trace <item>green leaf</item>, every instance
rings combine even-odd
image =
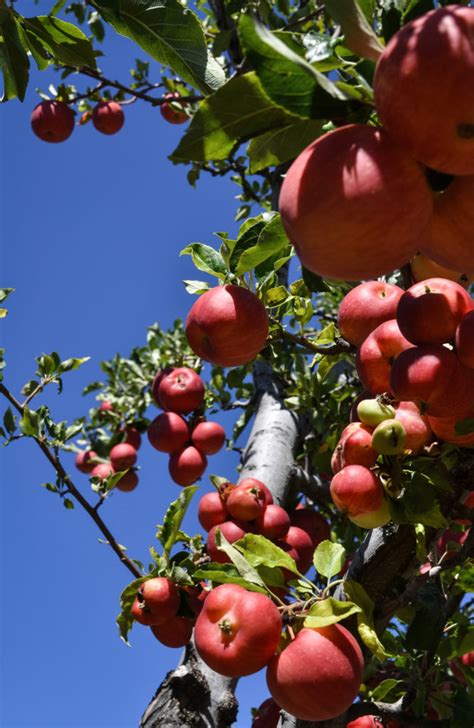
[[[8,407],[4,414],[3,421],[4,426],[9,435],[11,435],[15,432],[16,428],[15,416],[12,411],[10,407]]]
[[[1,101],[6,101],[13,98],[18,97],[20,101],[24,100],[25,95],[29,79],[29,69],[30,65],[27,53],[21,41],[18,28],[18,23],[11,14],[2,12],[0,19],[0,34],[2,38],[0,45],[0,67],[2,68],[4,79],[4,92]]]
[[[255,567],[262,565],[271,568],[279,567],[287,569],[293,573],[299,574],[296,564],[293,558],[271,541],[261,535],[251,534],[246,534],[243,538],[234,543],[235,548],[241,552],[250,565]]]
[[[111,24],[117,32],[131,39],[153,58],[160,63],[170,68],[184,81],[206,94],[220,87],[226,81],[223,69],[208,50],[202,26],[197,16],[177,0],[94,0],[93,4],[107,22]]]
[[[323,121],[311,119],[295,119],[292,123],[266,132],[252,139],[247,150],[250,162],[250,170],[252,174],[271,166],[276,166],[294,159],[313,141],[322,134]]]
[[[150,577],[141,577],[128,584],[126,588],[121,592],[120,601],[121,611],[116,620],[120,635],[123,641],[128,645],[128,633],[133,625],[134,621],[131,615],[131,608],[136,597],[139,586]]]
[[[277,104],[298,116],[325,119],[333,115],[345,115],[348,110],[346,96],[325,76],[305,60],[302,48],[294,41],[291,33],[272,33],[260,22],[242,14],[239,24],[239,34],[242,46],[260,80],[265,93]]]
[[[222,280],[226,278],[228,271],[221,254],[211,247],[200,243],[193,243],[184,248],[180,253],[180,256],[185,255],[191,255],[194,264],[197,269],[215,276]]]
[[[250,581],[242,578],[236,568],[233,564],[222,564],[211,563],[204,564],[197,570],[193,574],[193,578],[201,580],[208,580],[215,583],[233,583],[243,587],[250,591],[255,591],[266,594],[267,590]]]
[[[252,72],[232,78],[214,94],[200,103],[199,107],[182,139],[170,158],[174,162],[221,160],[226,159],[237,143],[241,143],[266,131],[294,123],[297,118],[274,104],[265,93],[255,73]]]
[[[241,275],[251,270],[266,260],[279,253],[286,248],[289,244],[288,238],[282,225],[280,215],[275,215],[272,220],[259,229],[255,245],[249,247],[241,253],[235,271],[236,275]],[[234,257],[234,252],[239,249],[240,239],[239,239],[231,257],[231,264]]]
[[[217,547],[225,553],[229,557],[239,573],[244,579],[261,587],[265,588],[264,582],[256,570],[239,551],[235,546],[239,543],[237,542],[233,545],[230,544],[222,533],[218,527],[215,533],[215,542]]]
[[[341,621],[354,614],[361,613],[361,608],[351,602],[346,602],[340,601],[332,597],[328,598],[318,602],[311,606],[304,622],[304,627],[313,628],[321,628]]]
[[[445,600],[440,591],[439,587],[436,583],[426,582],[417,593],[416,604],[417,611],[415,616],[408,629],[406,636],[406,645],[409,650],[430,650],[435,648],[439,641],[445,621]]]
[[[28,408],[29,407],[25,405],[22,418],[20,419],[19,426],[22,433],[27,436],[40,437],[41,433],[41,421],[39,416],[37,412]]]
[[[183,282],[185,286],[186,292],[190,294],[200,294],[205,292],[210,289],[210,284],[206,282],[194,280],[184,280]]]
[[[234,246],[229,261],[229,267],[232,272],[236,272],[237,267],[244,252],[255,247],[257,243],[260,232],[264,229],[265,223],[263,219],[258,219],[255,223],[253,219],[245,222],[253,222],[250,227],[246,227],[246,223],[242,227]]]
[[[75,506],[74,507],[74,503],[72,500],[68,498],[64,498],[63,501],[63,506],[68,510],[73,510]]]
[[[440,528],[447,525],[446,519],[440,510],[440,506],[436,496],[436,491],[432,483],[430,478],[423,473],[417,471],[412,474],[411,480],[407,484],[401,503],[404,510],[404,514],[408,522],[413,523],[419,523],[436,528]],[[395,501],[395,508],[399,503],[399,501]]]
[[[288,291],[285,286],[281,285],[273,288],[268,289],[265,294],[265,302],[266,306],[271,307],[279,306],[288,299],[289,295]]]
[[[51,16],[39,16],[35,17],[22,19],[22,26],[28,34],[34,36],[51,55],[56,62],[77,67],[86,66],[96,70],[96,61],[92,46],[86,35],[76,25]]]
[[[318,574],[322,575],[329,579],[336,575],[340,572],[346,557],[346,553],[344,547],[340,544],[325,540],[318,545],[314,553],[313,559],[313,563]]]
[[[15,289],[13,288],[0,288],[0,303],[3,303],[8,297],[11,293],[15,291]]]
[[[404,685],[403,681],[400,681],[392,678],[384,680],[372,691],[371,695],[371,699],[378,702],[385,702],[386,697],[393,691],[395,687]]]
[[[364,643],[379,660],[384,660],[388,655],[379,639],[375,630],[373,618],[374,604],[361,584],[351,580],[345,580],[343,585],[346,596],[349,599],[360,607],[362,611],[357,616],[358,631],[361,638]]]
[[[79,358],[70,358],[61,362],[57,371],[61,373],[78,369],[81,365],[90,360],[89,356]]]
[[[310,339],[311,343],[317,344],[318,346],[322,346],[334,344],[337,334],[338,333],[335,324],[331,322],[318,333],[316,337]]]
[[[344,38],[344,42],[347,47],[357,55],[363,58],[367,58],[373,61],[377,61],[383,50],[383,47],[367,20],[359,6],[357,0],[326,0],[325,6],[330,15],[341,28]]]
[[[194,494],[199,486],[188,486],[182,490],[179,497],[170,504],[164,518],[163,525],[158,528],[157,537],[161,543],[166,553],[169,553],[178,535],[181,524],[190,502]]]

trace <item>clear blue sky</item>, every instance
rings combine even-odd
[[[30,132],[29,115],[38,98],[32,89],[39,86],[46,90],[54,74],[35,72],[25,104],[14,101],[0,107],[1,163],[1,203],[0,285],[17,288],[8,302],[9,316],[0,323],[0,343],[7,348],[6,384],[16,395],[35,371],[35,356],[55,350],[63,357],[90,355],[92,361],[65,377],[65,392],[59,398],[54,390],[41,399],[52,407],[55,419],[69,419],[86,413],[95,400],[81,397],[83,386],[100,377],[99,362],[145,341],[146,327],[157,320],[164,327],[186,313],[192,302],[180,281],[198,277],[188,257],[177,257],[184,245],[196,241],[211,243],[213,231],[234,230],[235,188],[227,181],[204,178],[195,191],[186,184],[186,167],[174,167],[167,159],[183,131],[164,122],[158,110],[138,102],[126,108],[126,124],[119,134],[107,138],[89,126],[76,128],[70,140],[58,145],[43,143]],[[131,578],[108,547],[98,543],[99,532],[81,508],[66,512],[58,498],[39,486],[53,478],[49,465],[32,441],[19,441],[1,452],[1,685],[1,728],[129,728],[134,725],[167,671],[175,667],[182,651],[162,648],[145,627],[137,626],[131,634],[131,650],[120,641],[115,623],[120,592]],[[131,494],[115,493],[102,512],[120,543],[127,545],[130,554],[147,562],[147,550],[169,501],[179,494],[168,475],[166,457],[156,452],[145,442],[140,452],[140,486]],[[110,34],[103,71],[125,80],[136,51],[130,42]],[[268,694],[262,674],[241,680],[239,728],[250,726],[249,707],[260,703]],[[232,477],[235,473],[236,455],[229,453],[213,457],[208,471]],[[196,501],[184,525],[189,532],[197,532]],[[87,477],[73,473],[85,493],[88,489]],[[203,492],[211,486],[203,480]]]

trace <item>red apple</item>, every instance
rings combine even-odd
[[[382,721],[378,716],[370,715],[366,715],[358,718],[346,724],[346,728],[384,728]]]
[[[164,96],[164,98],[169,100],[160,104],[160,111],[163,118],[170,123],[175,124],[182,124],[189,120],[188,116],[182,109],[182,104],[177,103],[176,99],[180,99],[181,97],[179,93],[169,93]]]
[[[102,415],[107,412],[112,412],[114,408],[111,402],[107,400],[104,400],[100,402],[98,409],[99,414]]]
[[[37,105],[34,109],[31,116],[31,124],[33,132],[43,141],[55,143],[62,142],[69,138],[74,129],[74,113],[68,105],[60,101],[46,100]]]
[[[137,487],[139,481],[137,473],[133,470],[130,470],[122,476],[120,480],[115,487],[118,490],[125,492],[129,492],[133,490]]]
[[[125,437],[124,442],[132,446],[137,450],[141,447],[141,434],[139,430],[131,425],[127,425],[123,430]]]
[[[298,719],[312,721],[328,720],[340,715],[346,710],[356,697],[361,683],[364,664],[362,652],[356,640],[347,629],[338,623],[324,628],[316,629],[303,628],[283,651],[272,659],[267,668],[267,683],[271,694],[280,707]]]
[[[388,511],[382,510],[385,503],[383,486],[374,472],[360,465],[349,465],[337,473],[332,479],[330,487],[331,498],[338,509],[347,514],[351,520],[359,519],[355,521],[359,526],[361,517],[376,515],[374,521],[383,521],[376,525],[384,525],[389,519]]]
[[[471,310],[467,312],[461,320],[456,331],[455,339],[456,355],[463,365],[471,369],[474,369],[474,311]]]
[[[432,441],[433,435],[429,420],[427,416],[422,415],[417,405],[413,402],[400,402],[395,405],[395,419],[401,422],[405,430],[406,435],[405,448],[415,453],[419,452]]]
[[[111,450],[109,455],[112,466],[115,471],[125,470],[132,467],[136,463],[137,457],[137,453],[135,449],[132,445],[125,443],[121,443],[114,446]]]
[[[95,128],[100,132],[107,135],[111,135],[117,133],[123,126],[125,119],[122,107],[118,102],[112,101],[104,101],[95,106],[92,113],[92,121]]]
[[[409,341],[415,344],[442,344],[453,340],[459,323],[467,312],[472,310],[472,301],[466,290],[457,283],[441,278],[431,278],[415,284],[402,295],[398,305],[396,317],[401,332]]]
[[[168,647],[175,648],[183,647],[188,643],[191,638],[193,630],[193,620],[187,617],[178,616],[174,616],[162,624],[151,626],[151,630],[158,641]]]
[[[99,478],[101,480],[105,480],[115,472],[111,464],[112,463],[100,463],[95,465],[90,474],[93,477]]]
[[[204,383],[199,375],[192,369],[185,367],[171,369],[172,370],[163,374],[159,384],[158,391],[159,400],[163,409],[180,414],[187,414],[202,407],[205,391]]]
[[[265,506],[265,495],[262,489],[249,478],[250,482],[246,481],[242,482],[231,491],[226,500],[226,507],[229,513],[233,518],[245,521],[252,521],[257,518],[263,513]]]
[[[419,241],[427,231],[432,215],[432,195],[422,171],[416,162],[381,129],[365,125],[347,125],[319,137],[297,157],[287,173],[281,190],[279,204],[283,225],[303,265],[312,272],[330,278],[346,280],[357,280],[377,277],[405,264],[419,248]]]
[[[214,491],[215,492],[206,493],[201,497],[198,508],[198,519],[201,525],[206,531],[210,531],[213,526],[221,524],[227,520],[228,512],[224,500],[218,492]]]
[[[184,486],[189,486],[196,482],[203,474],[207,466],[207,457],[201,453],[193,446],[188,446],[171,454],[169,462],[169,472],[173,481],[179,485]]]
[[[216,422],[204,421],[198,423],[191,433],[191,439],[194,446],[203,453],[207,455],[211,455],[217,453],[223,446],[225,442],[225,431],[223,427]]]
[[[429,234],[423,245],[423,251],[442,265],[470,271],[474,270],[474,212],[472,206],[472,200],[474,193],[474,175],[464,177],[456,177],[442,194],[435,199],[433,219]]]
[[[330,539],[330,526],[324,517],[318,512],[312,509],[302,507],[290,512],[290,517],[291,525],[295,526],[307,532],[312,540],[314,550],[321,541]]]
[[[296,551],[296,566],[301,573],[306,573],[311,566],[315,547],[312,539],[308,532],[297,526],[291,525],[286,534],[280,540],[288,545]]]
[[[369,281],[360,284],[351,290],[343,299],[338,309],[338,326],[343,337],[353,345],[359,346],[375,328],[384,322],[395,318],[398,302],[403,294],[403,290],[397,286],[379,281]]]
[[[397,321],[393,319],[380,324],[365,340],[357,353],[356,362],[357,371],[364,386],[373,394],[380,394],[391,391],[390,384],[390,374],[393,361],[403,351],[413,347],[412,343],[407,340],[400,331]]]
[[[244,486],[244,487],[257,489],[259,491],[263,492],[264,497],[264,501],[266,505],[273,504],[273,497],[269,488],[262,481],[255,478],[247,477],[239,481],[239,486]],[[227,490],[223,497],[228,497],[232,489]],[[233,486],[234,489],[237,486]]]
[[[464,419],[464,416],[459,416],[455,415],[448,417],[438,417],[428,416],[428,421],[433,432],[437,438],[461,447],[470,447],[474,446],[474,432],[462,435],[456,433],[456,424]],[[465,417],[468,418],[474,418],[474,410]]]
[[[173,412],[165,412],[157,417],[150,423],[147,433],[150,444],[156,449],[162,452],[172,453],[182,449],[190,439],[189,427],[183,417]]]
[[[154,400],[156,404],[159,408],[163,408],[159,396],[159,386],[164,376],[172,371],[172,367],[169,367],[163,370],[159,368],[153,380],[151,387],[151,393]]]
[[[149,626],[163,624],[175,616],[180,604],[180,594],[178,589],[174,583],[169,579],[165,577],[153,577],[145,581],[139,586],[136,601],[138,605],[134,604],[134,610],[132,607],[132,613],[135,619],[141,623]]]
[[[284,508],[274,504],[266,505],[260,516],[257,517],[255,525],[258,533],[269,539],[281,539],[286,535],[290,527],[290,516]]]
[[[434,277],[452,280],[466,288],[472,283],[474,277],[473,273],[461,272],[447,268],[437,263],[422,253],[417,253],[410,262],[411,276],[416,283]]]
[[[93,460],[98,457],[97,453],[92,450],[86,450],[81,452],[77,453],[75,460],[75,465],[78,470],[83,473],[90,473],[94,468],[96,464]]]
[[[263,702],[256,711],[252,721],[251,728],[277,728],[280,717],[280,708],[272,698],[269,698]]]
[[[356,464],[362,465],[369,468],[375,464],[378,457],[378,452],[372,447],[372,436],[373,428],[367,426],[362,423],[351,423],[344,428],[331,460],[331,467],[334,474],[338,472],[347,465]]]
[[[219,528],[221,532],[229,543],[233,543],[242,538],[249,532],[249,524],[244,522],[237,522],[232,520],[228,520],[211,528],[208,534],[207,543],[207,552],[211,560],[211,561],[219,563],[230,563],[230,560],[224,551],[218,549],[215,538],[216,529]]]
[[[265,308],[254,293],[242,287],[233,285],[224,285],[210,289],[200,296],[190,309],[186,322],[186,333],[190,346],[197,355],[215,365],[227,367],[245,364],[253,360],[265,345],[268,332],[268,318]]]

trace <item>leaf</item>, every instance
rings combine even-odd
[[[279,306],[288,299],[289,294],[285,286],[281,285],[267,290],[265,296],[265,302],[266,306],[271,307]]]
[[[382,681],[371,693],[371,699],[377,702],[386,702],[385,699],[397,685],[403,686],[405,684],[401,681],[391,678]]]
[[[55,62],[77,67],[86,66],[96,70],[96,61],[92,45],[85,34],[78,27],[73,24],[52,16],[40,16],[29,18],[22,18],[22,26],[27,33],[35,37],[50,54]]]
[[[275,215],[260,231],[257,238],[256,244],[248,248],[241,254],[235,269],[236,275],[241,275],[251,270],[266,260],[279,253],[289,245],[289,241],[282,225],[280,215]],[[237,240],[237,249],[239,244]]]
[[[255,567],[263,565],[270,568],[278,567],[287,569],[293,573],[299,574],[296,564],[293,558],[271,541],[263,536],[254,534],[247,534],[233,545],[239,550],[250,564]]]
[[[117,32],[132,40],[158,62],[171,69],[184,81],[206,94],[220,87],[226,81],[223,69],[208,50],[202,26],[197,16],[177,0],[95,0],[92,4],[100,12],[104,19],[112,25]]]
[[[239,573],[244,579],[265,589],[265,585],[259,574],[247,560],[239,551],[236,547],[237,542],[232,546],[221,532],[218,527],[215,532],[215,540],[216,546],[228,556],[237,569]]]
[[[137,595],[138,587],[149,578],[145,576],[135,580],[126,586],[122,592],[120,598],[121,611],[116,620],[122,640],[128,645],[128,633],[133,625],[134,621],[131,615],[131,609],[134,601]]]
[[[4,79],[4,92],[1,101],[6,101],[13,98],[18,97],[20,101],[24,100],[25,95],[29,79],[29,69],[30,65],[27,53],[20,39],[18,28],[18,23],[9,12],[5,13],[3,10],[0,19],[0,34],[2,38],[0,45],[0,67],[2,68]]]
[[[336,23],[340,25],[344,38],[345,45],[358,56],[369,59],[376,62],[383,51],[383,47],[367,20],[359,6],[357,0],[327,0],[325,4],[327,10]]]
[[[439,587],[436,583],[426,582],[417,593],[416,604],[417,612],[408,629],[405,639],[408,650],[430,650],[435,648],[439,641],[445,621],[445,600],[440,591]]]
[[[73,510],[74,508],[74,503],[71,499],[67,498],[64,498],[63,501],[63,506],[68,510]]]
[[[61,362],[58,368],[58,372],[62,373],[68,371],[76,370],[84,363],[90,360],[89,356],[79,358],[70,358]]]
[[[228,272],[222,256],[215,250],[211,247],[200,243],[194,243],[189,245],[180,252],[180,256],[185,255],[191,255],[194,264],[198,269],[211,274],[224,281]]]
[[[200,580],[208,580],[217,583],[234,583],[250,591],[256,591],[262,593],[267,593],[266,589],[241,577],[234,564],[221,564],[212,563],[208,564],[204,564],[192,574],[194,578]]]
[[[357,616],[358,631],[361,638],[364,643],[379,660],[383,661],[388,655],[379,639],[375,630],[373,618],[374,604],[361,584],[352,580],[345,580],[343,584],[345,593],[347,598],[359,606],[362,611]]]
[[[253,221],[250,227],[246,228],[244,224],[232,250],[229,261],[229,267],[232,272],[235,272],[243,253],[249,249],[252,249],[257,243],[259,235],[265,226],[265,223],[263,219],[258,219],[257,221]]]
[[[338,334],[335,324],[331,322],[318,333],[316,337],[310,339],[311,343],[318,344],[316,345],[322,346],[334,344],[336,338],[337,332]]]
[[[0,303],[3,303],[8,297],[11,293],[15,291],[15,289],[13,288],[1,288],[0,291]]]
[[[209,283],[195,280],[183,280],[185,287],[187,293],[192,294],[200,294],[205,292],[210,289]]]
[[[318,628],[325,627],[329,625],[337,623],[350,616],[361,612],[361,608],[351,602],[345,602],[337,600],[332,597],[327,598],[312,605],[304,622],[304,627],[313,628]]]
[[[22,433],[27,436],[39,437],[41,435],[40,428],[40,420],[39,416],[37,412],[28,408],[28,406],[24,406],[23,415],[19,422],[19,426]]]
[[[243,49],[258,77],[266,94],[276,103],[292,113],[302,117],[325,119],[333,115],[345,115],[348,111],[346,96],[325,76],[304,59],[300,46],[294,41],[291,33],[272,33],[261,22],[243,14],[239,23],[239,35]]]
[[[174,543],[179,531],[181,524],[190,502],[194,494],[199,486],[188,486],[182,490],[179,497],[170,504],[164,518],[163,525],[158,528],[157,537],[163,547],[165,552],[169,553]]]
[[[11,435],[15,432],[16,428],[15,417],[10,407],[8,407],[4,414],[3,421],[4,426],[9,435]]]
[[[255,73],[251,72],[240,76],[235,76],[210,97],[201,102],[198,109],[175,151],[169,157],[174,162],[221,160],[226,159],[236,144],[241,143],[268,130],[281,127],[295,122],[297,118],[274,104],[265,93]]]
[[[323,121],[311,119],[295,119],[292,123],[266,132],[252,139],[247,150],[250,162],[250,173],[254,173],[271,166],[276,166],[294,159],[313,141],[322,134]]]
[[[338,574],[341,570],[346,557],[346,553],[344,547],[340,544],[325,540],[318,545],[314,553],[313,559],[313,563],[318,574],[322,575],[329,579]]]

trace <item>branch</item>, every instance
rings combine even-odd
[[[280,327],[275,335],[270,337],[270,340],[286,340],[299,345],[311,353],[326,355],[337,355],[343,353],[350,353],[355,352],[355,348],[348,342],[342,338],[338,338],[334,344],[327,346],[319,346],[305,336],[297,335],[290,332],[282,327],[280,323],[275,319],[270,319],[271,323],[276,324]]]
[[[108,543],[118,556],[120,560],[136,578],[144,576],[132,560],[127,556],[95,509],[84,497],[74,484],[64,468],[58,457],[52,452],[44,440],[36,437],[33,437],[38,446],[51,464],[58,476],[68,486],[68,491],[90,516],[106,539]],[[24,414],[24,406],[20,404],[5,386],[0,383],[0,392],[23,417]]]

